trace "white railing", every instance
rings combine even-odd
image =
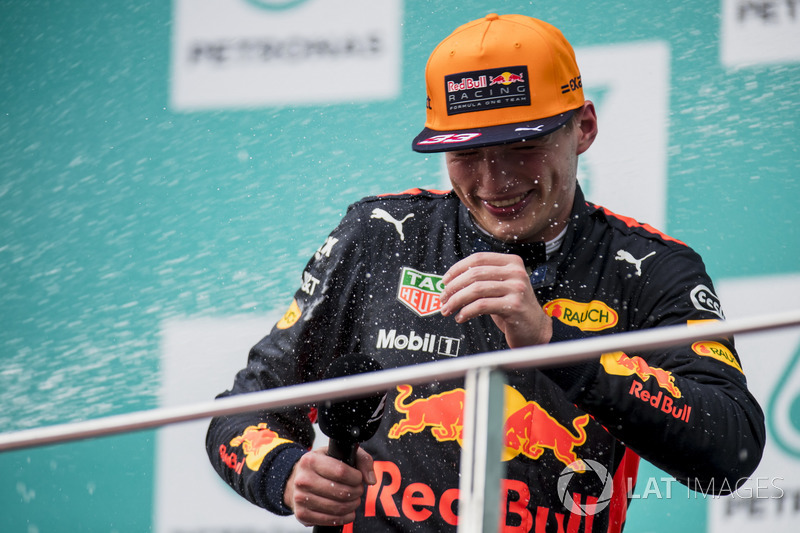
[[[502,370],[563,365],[590,359],[609,352],[651,350],[698,340],[800,326],[800,310],[785,313],[687,326],[670,326],[545,345],[492,352],[334,379],[314,382],[246,394],[184,406],[160,408],[78,422],[55,425],[0,434],[0,452],[160,427],[166,425],[211,417],[358,396],[389,390],[399,384],[419,384],[433,381],[465,377],[467,394],[463,430],[461,491],[459,507],[470,514],[469,519],[459,519],[459,533],[497,531],[500,474],[499,461],[502,431],[491,429],[503,416],[492,416],[493,410],[502,409]],[[497,461],[486,460],[493,456],[498,457]]]

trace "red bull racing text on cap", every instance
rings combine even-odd
[[[489,14],[485,17],[461,26],[438,45],[429,58],[426,69],[427,109],[425,128],[413,141],[412,148],[419,152],[439,152],[517,142],[545,135],[564,125],[584,100],[580,74],[572,47],[557,28],[543,21],[526,16]]]

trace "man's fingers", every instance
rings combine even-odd
[[[331,484],[328,491],[320,489],[319,485],[306,485],[298,484],[295,489],[294,497],[296,506],[305,509],[334,516],[338,516],[352,512],[357,508],[360,503],[362,491],[343,486],[338,486]]]
[[[454,264],[443,277],[445,287],[440,296],[441,306],[440,311],[443,316],[454,316],[455,322],[462,323],[482,315],[489,315],[504,334],[510,347],[516,347],[549,342],[552,335],[552,323],[542,309],[533,289],[522,259],[517,255],[486,252],[472,255]]]
[[[479,253],[470,256],[458,262],[449,269],[442,278],[445,288],[442,295],[445,300],[453,294],[475,282],[493,279],[500,281],[515,278],[528,281],[528,274],[520,257],[515,255],[492,253]]]
[[[476,268],[454,280],[446,289],[442,299],[442,316],[448,316],[458,312],[473,303],[482,299],[498,300],[488,303],[492,313],[508,314],[516,312],[526,299],[530,300],[535,299],[532,288],[526,274],[505,269],[498,271],[496,266],[493,270]]]
[[[341,525],[353,521],[363,493],[363,477],[362,472],[326,455],[326,450],[322,448],[303,456],[298,462],[290,479],[293,484],[291,496],[291,506],[298,520],[305,525]]]
[[[455,312],[455,319],[459,324],[482,315],[489,315],[510,318],[525,311],[522,306],[522,298],[517,295],[511,295],[504,292],[499,292],[495,296],[486,295],[468,299],[463,305],[459,305],[458,298],[454,298],[452,312]],[[443,316],[448,316],[447,312],[443,312]]]
[[[377,481],[374,471],[374,462],[372,456],[359,447],[356,456],[356,467],[362,474],[364,482],[370,485],[374,485]]]
[[[305,526],[318,525],[343,525],[354,521],[356,515],[355,511],[359,504],[360,500],[353,506],[340,503],[332,505],[328,500],[320,499],[314,495],[309,495],[303,505],[298,505],[295,514],[296,519]]]
[[[313,464],[314,471],[322,478],[344,485],[354,487],[360,487],[362,483],[362,475],[360,471],[355,468],[349,466],[340,460],[330,457],[325,454],[317,457]]]
[[[343,498],[332,497],[330,492],[322,495],[315,492],[319,488],[315,486],[306,487],[298,484],[294,493],[294,510],[296,518],[305,525],[340,525],[351,522],[355,519],[355,512],[360,504],[360,496],[352,498]],[[333,493],[342,496],[350,492],[345,488],[332,486]]]
[[[502,298],[506,293],[502,282],[488,281],[483,282],[476,282],[456,292],[443,303],[441,310],[442,316],[448,316],[452,314],[476,316],[466,310],[472,304],[482,302],[480,308],[485,310],[495,307],[495,305],[489,305],[491,300]]]
[[[480,252],[469,256],[459,261],[448,270],[443,277],[444,284],[446,284],[470,269],[479,266],[503,266],[515,262],[522,264],[521,258],[517,256],[512,255],[488,252]]]

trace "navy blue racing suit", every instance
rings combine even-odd
[[[522,256],[539,302],[553,321],[553,342],[725,318],[701,258],[685,244],[654,229],[587,202],[578,187],[564,242],[548,259],[544,243],[504,244],[479,229],[453,192],[414,190],[399,194],[366,198],[350,206],[345,217],[308,262],[292,304],[270,333],[251,349],[246,367],[238,373],[226,396],[322,379],[332,360],[344,354],[365,353],[376,359],[385,369],[506,349],[504,336],[487,315],[459,324],[439,313],[442,276],[455,262],[482,250]],[[503,459],[506,472],[501,491],[503,532],[622,531],[640,456],[695,489],[716,493],[729,492],[758,465],[765,442],[764,415],[749,390],[732,339],[711,339],[648,353],[608,353],[594,361],[564,367],[507,372]],[[389,392],[385,416],[376,435],[361,446],[374,457],[378,483],[367,488],[352,531],[455,531],[458,512],[459,457],[462,434],[463,379],[412,386],[404,384]],[[313,446],[313,406],[214,418],[207,434],[207,450],[214,468],[231,487],[251,502],[278,514],[290,514],[282,499],[287,478],[297,460]],[[570,475],[566,491],[557,490],[558,479]]]

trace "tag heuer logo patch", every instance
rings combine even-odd
[[[404,304],[420,316],[426,316],[434,314],[439,311],[441,304],[439,297],[444,288],[442,276],[421,272],[408,267],[402,268],[397,298]]]

